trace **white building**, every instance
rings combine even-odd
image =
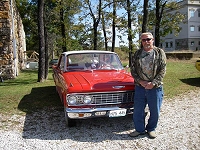
[[[181,8],[179,11],[180,13],[185,14],[186,14],[186,24],[182,23],[179,25],[183,28],[182,29],[177,37],[172,33],[164,37],[161,37],[161,42],[160,46],[166,51],[179,50],[194,50],[192,51],[200,50],[200,0],[184,0],[181,2]]]

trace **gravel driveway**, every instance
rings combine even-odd
[[[44,110],[40,112],[36,112],[32,115],[20,116],[14,115],[11,117],[0,115],[0,150],[77,150],[109,150],[137,150],[135,149],[144,150],[156,150],[154,149],[163,150],[172,150],[176,149],[185,150],[193,150],[200,149],[200,90],[198,91],[192,91],[183,95],[171,99],[167,99],[163,102],[159,124],[157,129],[158,137],[155,139],[149,139],[147,135],[143,135],[136,138],[129,137],[129,134],[134,128],[132,120],[132,115],[119,118],[103,118],[84,120],[78,121],[76,127],[69,128],[65,127],[63,109],[57,108]]]

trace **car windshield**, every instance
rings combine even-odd
[[[66,71],[75,70],[111,70],[116,69],[114,70],[119,70],[123,69],[123,67],[120,61],[118,56],[116,54],[104,53],[100,53],[88,54],[90,53],[84,54],[80,54],[81,53],[77,54],[73,54],[66,56],[67,63],[66,64]]]

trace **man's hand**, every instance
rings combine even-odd
[[[152,82],[148,82],[146,86],[145,85],[145,89],[151,89],[155,86],[154,85]]]
[[[139,82],[141,86],[146,87],[146,85],[149,83],[146,81],[140,80]]]
[[[155,85],[151,82],[140,80],[139,82],[141,86],[142,86],[146,89],[152,89],[154,86]]]

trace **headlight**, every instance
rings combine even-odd
[[[68,103],[71,105],[73,105],[77,103],[77,97],[75,96],[72,96],[68,97]]]
[[[84,99],[84,103],[86,104],[90,104],[92,100],[92,97],[90,96],[85,96]]]

